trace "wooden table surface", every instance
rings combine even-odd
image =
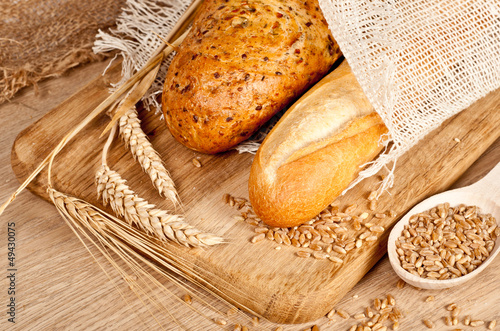
[[[0,217],[0,257],[1,261],[0,304],[3,308],[0,317],[0,329],[29,330],[135,330],[152,329],[146,309],[137,299],[125,293],[126,301],[115,288],[126,289],[126,284],[117,277],[110,275],[112,281],[104,274],[95,261],[63,221],[53,206],[28,192],[23,192]],[[463,326],[461,322],[465,315],[488,322],[493,319],[500,320],[500,262],[498,258],[479,276],[462,287],[443,290],[419,290],[407,285],[402,289],[396,288],[397,279],[386,256],[335,307],[344,309],[352,315],[359,313],[376,298],[382,298],[390,292],[396,299],[397,305],[403,312],[399,330],[427,330],[421,319],[434,320],[436,330],[452,330],[458,327],[468,330],[486,330],[486,325],[474,328]],[[0,115],[3,119],[0,149],[0,202],[4,202],[19,185],[10,167],[10,151],[16,136],[26,127],[41,117],[102,72],[107,63],[96,63],[74,69],[67,75],[40,83],[37,95],[34,88],[25,88],[11,102],[0,105]],[[452,187],[459,187],[468,185],[483,176],[500,161],[500,140],[497,140]],[[172,315],[188,330],[220,330],[218,326],[204,319],[182,304],[173,304],[169,307]],[[323,330],[347,330],[356,321],[352,318],[344,320],[337,315],[333,322],[324,317],[314,322],[298,325],[283,325],[284,330],[304,330],[316,324]],[[11,286],[9,278],[8,241],[8,226],[15,228],[15,294],[8,293]],[[462,307],[459,326],[445,326],[444,317],[449,315],[444,306],[453,302]],[[11,297],[15,297],[16,309],[15,324],[8,321],[7,306]],[[251,330],[274,330],[278,326],[262,320],[256,327],[247,322]],[[162,323],[166,329],[173,330],[179,329],[177,325],[165,319]],[[433,295],[435,301],[425,302],[426,297]],[[227,324],[225,330],[233,330],[233,325]]]

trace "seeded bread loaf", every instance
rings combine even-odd
[[[259,1],[253,0],[205,0],[189,34],[180,46],[179,51],[172,61],[165,82],[162,100],[166,122],[173,136],[189,148],[206,153],[218,153],[229,149],[249,137],[277,112],[293,101],[309,87],[323,77],[335,61],[341,55],[316,0],[290,0],[285,2],[276,0]]]
[[[249,179],[249,198],[256,214],[268,225],[282,227],[292,227],[310,220],[333,201],[349,184],[355,177],[363,164],[371,160],[381,151],[380,138],[387,130],[381,119],[373,109],[351,71],[345,60],[340,66],[314,86],[289,109],[267,136],[254,158]]]

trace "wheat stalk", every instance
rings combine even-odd
[[[212,321],[203,312],[192,306],[185,303],[179,296],[174,294],[147,270],[143,267],[141,263],[154,270],[180,288],[194,296],[200,302],[217,314],[224,314],[207,302],[195,287],[172,276],[166,269],[177,275],[183,275],[182,271],[176,266],[163,246],[159,245],[155,239],[140,232],[129,226],[119,219],[80,199],[73,197],[49,187],[47,191],[51,200],[60,214],[111,281],[112,277],[107,273],[105,268],[96,258],[83,239],[82,236],[91,242],[129,285],[136,295],[143,302],[142,295],[164,314],[167,313],[177,326],[184,330],[175,317],[170,313],[169,308],[162,303],[166,294],[206,319]],[[153,311],[148,308],[149,313],[154,321],[161,327],[161,325]],[[116,257],[124,261],[129,270],[129,272],[117,263]],[[116,287],[123,299],[126,299],[120,288]],[[235,307],[223,299],[218,298],[231,307]],[[147,256],[158,264],[153,263],[143,256]],[[219,296],[206,288],[210,292],[217,297]],[[114,253],[115,257],[111,255],[110,251]],[[158,266],[162,266],[165,270]]]
[[[72,139],[85,127],[95,119],[98,115],[123,98],[124,95],[139,82],[140,82],[152,71],[156,70],[160,65],[162,60],[174,50],[170,47],[160,49],[154,57],[153,57],[126,82],[116,90],[87,115],[82,121],[68,132],[61,140],[58,144],[43,160],[20,186],[9,198],[9,199],[0,206],[0,215],[2,215],[3,211],[14,201],[18,194],[22,192],[47,165],[50,159],[61,151],[66,145]],[[187,31],[174,42],[174,46],[180,44],[187,34]]]
[[[170,199],[175,204],[179,204],[178,195],[174,183],[164,165],[159,155],[153,147],[147,136],[141,128],[141,122],[134,106],[126,112],[119,120],[120,135],[125,144],[130,150],[135,160],[137,160],[143,169],[149,176],[154,186],[158,191],[160,195]]]
[[[163,59],[171,53],[185,38],[189,30],[188,28],[200,7],[202,0],[195,0],[188,8],[168,35],[166,39],[177,38],[172,44],[172,47],[165,44],[156,51],[141,69],[140,69],[122,85],[118,88],[86,116],[77,126],[73,128],[63,137],[59,143],[41,162],[19,187],[0,207],[0,215],[2,215],[5,209],[16,199],[17,195],[21,193],[47,165],[52,157],[56,154],[85,127],[101,113],[120,100],[123,101],[124,95],[140,82],[153,71],[157,71]]]
[[[93,110],[86,118],[68,132],[65,136],[11,196],[0,208],[0,215],[24,188],[48,165],[48,194],[56,208],[66,222],[106,274],[111,279],[105,268],[101,266],[82,238],[83,237],[91,241],[109,262],[121,275],[125,282],[131,284],[131,288],[139,297],[139,291],[145,294],[157,307],[165,310],[174,320],[179,327],[184,329],[175,319],[161,302],[162,295],[153,291],[153,298],[143,290],[154,287],[166,290],[162,283],[153,277],[151,273],[144,269],[141,265],[146,265],[161,275],[166,277],[182,288],[186,288],[185,283],[178,280],[159,266],[163,267],[177,275],[187,277],[194,280],[195,284],[213,293],[222,301],[235,308],[218,295],[222,292],[203,280],[200,275],[191,270],[166,249],[168,242],[162,242],[110,215],[96,207],[84,201],[57,191],[52,188],[51,178],[52,166],[55,157],[78,133],[101,113],[126,98],[125,94],[143,81],[147,81],[148,74],[157,69],[163,58],[171,52],[172,47],[159,49],[146,65]],[[168,238],[167,233],[171,233],[172,239],[188,246],[200,246],[213,245],[224,242],[222,238],[199,231],[183,221],[182,217],[173,215],[167,221],[161,211],[142,199],[143,212],[149,217],[153,215],[158,218],[162,231],[163,238]],[[202,0],[195,0],[169,36],[173,36],[187,27]],[[144,287],[136,286],[127,273],[116,261],[116,256],[123,260],[135,275],[140,275]],[[149,232],[155,233],[155,227],[149,222]],[[179,43],[185,37],[184,33],[174,44]],[[158,322],[155,315],[147,308],[152,318]],[[200,302],[210,307],[201,297]],[[191,306],[187,306],[191,309],[198,311]],[[204,317],[203,312],[197,312]],[[175,263],[182,266],[177,268]],[[116,285],[117,290],[121,293],[120,289]],[[182,303],[182,299],[175,297]]]
[[[177,287],[187,292],[206,308],[222,317],[226,314],[215,307],[205,299],[206,295],[198,289],[202,288],[232,310],[240,311],[223,297],[223,291],[205,282],[201,278],[188,263],[184,263],[181,257],[172,253],[168,248],[168,243],[162,242],[127,224],[122,220],[111,215],[91,204],[83,200],[73,197],[49,187],[47,191],[51,200],[62,217],[111,281],[113,280],[106,270],[104,266],[100,263],[82,238],[83,237],[93,244],[113,267],[141,300],[143,296],[164,314],[168,314],[180,328],[184,329],[170,313],[169,308],[162,304],[164,297],[171,297],[188,308],[194,311],[212,323],[214,320],[205,315],[206,309],[202,311],[191,305],[186,304],[179,296],[173,293],[160,281],[143,267],[146,266],[172,282]],[[148,307],[148,311],[155,323],[160,324],[154,313]],[[178,275],[191,280],[194,285],[178,278],[172,275]],[[246,306],[242,305],[244,309],[256,316],[263,318]],[[118,262],[117,257],[125,263],[129,270],[125,270]],[[250,318],[244,313],[239,316],[249,322]],[[120,288],[116,287],[123,299],[126,299]]]
[[[107,164],[107,154],[116,133],[117,125],[113,125],[102,151],[102,165],[95,174],[95,182],[97,189],[98,197],[102,197],[104,203],[109,204],[117,215],[124,218],[130,225],[134,224],[140,228],[162,240],[169,239],[183,245],[190,247],[209,246],[224,243],[223,239],[213,234],[204,232],[197,229],[185,222],[183,217],[179,215],[173,215],[166,211],[158,208],[144,199],[138,196],[127,184],[126,180],[122,178],[120,174],[110,169]]]
[[[126,180],[121,177],[119,173],[110,169],[107,165],[102,165],[96,174],[96,184],[99,197],[102,197],[105,204],[109,204],[118,216],[123,217],[130,224],[134,224],[148,232],[163,240],[169,239],[189,247],[217,245],[225,241],[216,235],[199,230],[185,222],[183,217],[178,215],[171,215],[166,211],[158,208],[144,199],[140,197],[126,184]]]

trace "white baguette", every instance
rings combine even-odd
[[[341,65],[318,83],[298,100],[286,113],[267,136],[258,151],[253,162],[249,180],[249,197],[255,211],[262,220],[271,226],[288,227],[299,225],[311,219],[332,202],[349,184],[357,175],[361,165],[373,159],[382,150],[379,142],[380,136],[388,130],[365,96],[346,61]]]

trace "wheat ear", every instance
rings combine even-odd
[[[203,232],[197,229],[185,222],[182,216],[170,214],[166,211],[159,209],[153,204],[140,197],[126,184],[126,180],[121,177],[117,172],[112,170],[106,165],[102,165],[96,174],[96,182],[98,194],[103,200],[105,204],[109,204],[116,214],[124,218],[129,224],[133,223],[148,232],[163,240],[168,239],[175,241],[186,246],[209,246],[224,243],[223,239],[213,234]]]
[[[163,59],[174,50],[170,47],[165,48],[161,47],[155,54],[146,64],[121,86],[110,95],[86,116],[77,126],[73,128],[63,137],[59,143],[45,158],[20,186],[9,198],[9,199],[0,206],[0,214],[14,201],[18,194],[22,192],[47,165],[49,161],[49,159],[55,155],[86,126],[101,113],[119,100],[122,100],[124,94],[132,88],[137,83],[144,79],[151,71],[156,70],[160,65]],[[173,44],[175,46],[179,45],[186,36],[189,30],[183,33]],[[196,1],[197,7],[200,2]]]
[[[85,201],[58,191],[50,187],[46,190],[56,208],[66,222],[111,281],[114,281],[83,239],[87,239],[120,274],[124,281],[129,284],[134,293],[145,303],[144,299],[160,310],[160,314],[168,314],[179,327],[184,330],[178,323],[176,318],[170,313],[168,305],[164,305],[165,297],[171,297],[208,320],[212,322],[214,321],[206,315],[207,309],[222,316],[226,314],[206,300],[206,293],[202,292],[200,288],[205,290],[233,310],[236,308],[221,296],[222,292],[220,288],[206,283],[201,283],[200,275],[190,268],[182,258],[172,253],[167,244],[159,241],[140,230],[127,224],[123,220],[113,216]],[[165,282],[152,275],[145,267],[149,267],[162,277],[194,297],[197,301],[203,305],[203,311],[192,305],[186,305],[184,301],[165,287]],[[148,306],[148,310],[154,320],[160,325],[156,318],[155,314]],[[259,315],[251,309],[242,305],[241,306],[254,315]],[[177,276],[188,277],[193,283],[187,282]],[[120,289],[116,287],[123,299],[127,300]],[[120,260],[125,262],[126,267],[116,262]],[[244,313],[242,317],[250,319]]]
[[[125,144],[130,150],[135,160],[137,160],[143,169],[149,176],[154,186],[158,191],[160,195],[165,197],[172,201],[175,205],[179,203],[178,196],[173,180],[172,180],[159,155],[153,147],[147,136],[141,128],[141,122],[138,116],[137,110],[133,107],[122,116],[119,121],[119,129],[120,135]]]

